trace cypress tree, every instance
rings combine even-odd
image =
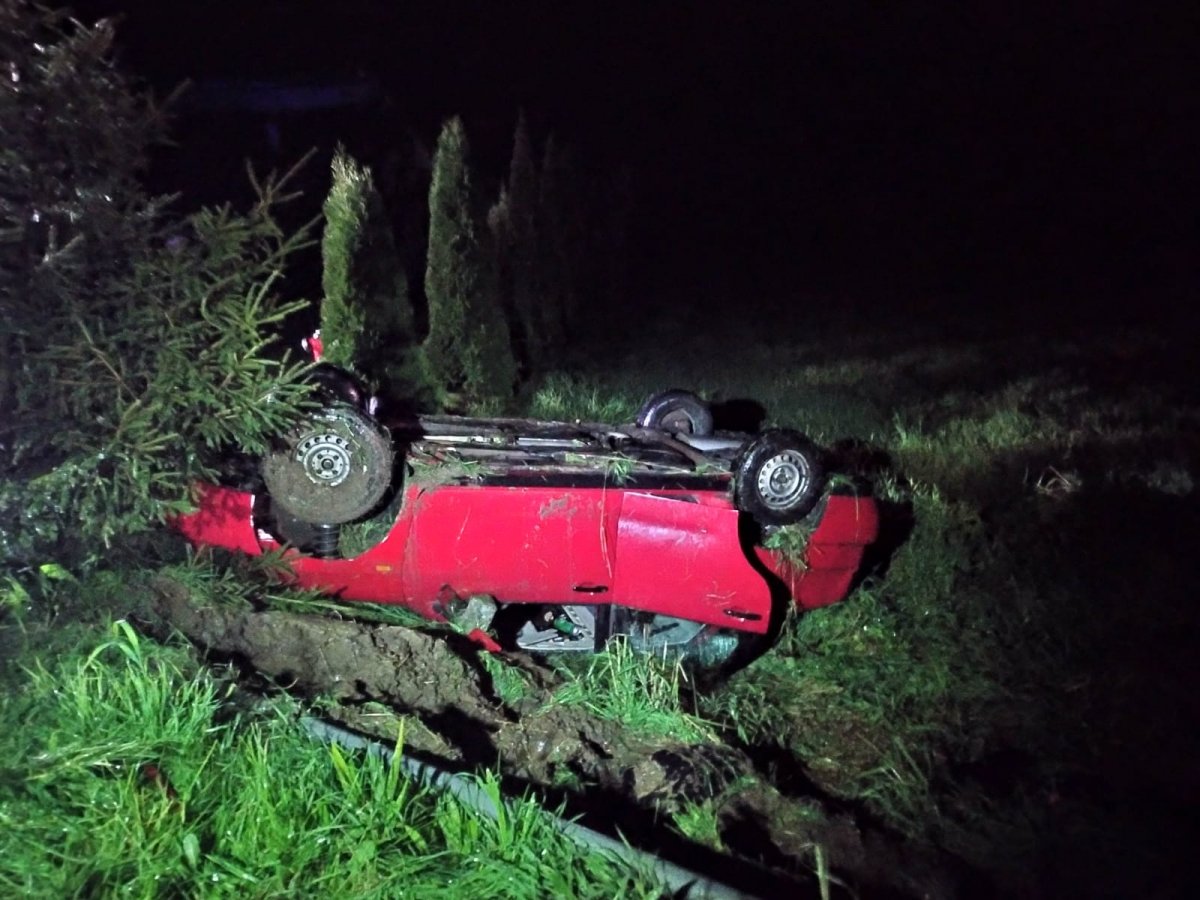
[[[629,237],[634,201],[632,172],[627,168],[623,168],[610,178],[607,201],[602,217],[600,254],[604,261],[602,301],[611,309],[625,309],[629,301],[628,291],[630,254]]]
[[[495,262],[486,227],[473,207],[468,144],[461,120],[455,116],[443,126],[436,150],[429,198],[430,208],[429,241],[425,285],[429,311],[429,333],[423,348],[428,375],[441,392],[443,405],[460,406],[482,412],[502,409],[510,401],[516,372],[508,330],[498,296]]]
[[[321,307],[321,325],[325,359],[334,364],[358,370],[376,384],[393,381],[389,388],[409,394],[419,389],[413,311],[407,288],[407,281],[380,193],[375,187],[370,169],[359,165],[339,146],[332,161],[332,185],[324,205],[325,227],[322,244],[324,298]]]
[[[507,187],[508,201],[508,239],[507,254],[511,275],[512,305],[518,327],[517,346],[523,363],[531,370],[537,369],[544,358],[545,336],[541,328],[540,294],[539,285],[536,212],[538,199],[538,184],[526,119],[523,110],[518,113]]]
[[[563,342],[577,327],[580,302],[578,281],[583,250],[584,237],[580,212],[573,196],[573,177],[569,160],[551,134],[545,143],[539,189],[538,218],[538,232],[540,236],[540,267],[544,280],[548,328]]]
[[[521,353],[517,346],[518,337],[522,332],[521,324],[513,305],[511,254],[510,250],[512,239],[510,204],[507,185],[502,183],[500,187],[500,195],[488,210],[486,219],[494,256],[498,295],[500,299],[500,305],[514,343],[514,358],[520,367]]]

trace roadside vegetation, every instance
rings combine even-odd
[[[0,311],[3,317],[0,449],[0,770],[0,892],[7,896],[277,896],[308,892],[365,896],[657,896],[658,884],[605,856],[591,854],[551,829],[539,807],[520,800],[492,819],[420,787],[380,760],[315,745],[296,730],[297,705],[283,695],[250,710],[239,709],[232,673],[207,669],[191,649],[148,642],[122,617],[135,610],[156,565],[178,562],[179,545],[161,530],[165,517],[188,506],[188,488],[232,448],[259,453],[308,403],[302,364],[288,359],[275,342],[285,319],[305,304],[281,300],[279,289],[289,256],[308,245],[307,232],[284,233],[273,214],[290,199],[287,176],[263,179],[248,171],[259,201],[244,213],[225,206],[178,216],[165,198],[147,197],[138,182],[163,126],[155,105],[112,63],[112,20],[90,27],[23,0],[0,2],[0,51],[7,70],[0,98]],[[171,570],[229,599],[238,576],[202,565]],[[345,195],[338,211],[351,218],[365,206]],[[483,777],[484,791],[498,796],[497,781]],[[344,188],[356,182],[347,163]]]
[[[712,732],[701,719],[685,709],[682,689],[686,680],[683,667],[678,660],[657,658],[636,653],[625,640],[614,640],[602,653],[594,655],[585,667],[577,671],[568,668],[566,681],[556,693],[554,702],[586,709],[603,718],[620,722],[636,733],[663,738],[697,741],[711,736]]]
[[[765,776],[801,791],[809,784],[858,804],[902,833],[952,851],[982,869],[1021,882],[1107,893],[1137,866],[1169,867],[1186,840],[1172,790],[1196,791],[1187,761],[1197,746],[1175,723],[1181,710],[1194,710],[1185,673],[1198,626],[1189,601],[1200,567],[1188,546],[1200,523],[1194,497],[1200,452],[1200,396],[1187,370],[1194,347],[1155,328],[1094,325],[1087,331],[1037,322],[970,321],[947,308],[941,321],[859,322],[806,320],[805,330],[730,323],[718,347],[695,323],[663,322],[662,331],[697,330],[691,341],[647,339],[655,355],[607,356],[547,379],[530,401],[537,415],[627,418],[647,393],[676,383],[696,388],[720,409],[750,398],[763,406],[767,422],[797,426],[830,447],[838,470],[868,477],[884,507],[883,535],[867,577],[845,603],[787,620],[774,647],[717,691],[698,696],[694,709],[759,755]]]
[[[111,560],[185,504],[190,483],[213,474],[216,453],[233,445],[259,453],[306,403],[301,366],[274,351],[279,327],[304,304],[284,301],[279,290],[288,258],[307,243],[304,231],[287,235],[276,222],[277,210],[290,199],[289,176],[260,178],[247,171],[258,200],[244,212],[223,205],[186,215],[172,213],[166,198],[148,196],[138,183],[154,142],[163,139],[158,109],[111,62],[112,20],[88,29],[68,24],[63,16],[21,2],[0,4],[0,50],[10,70],[9,85],[0,96],[0,134],[4,135],[0,172],[0,347],[4,363],[0,389],[0,566],[19,570],[52,561],[70,567],[92,567]],[[86,120],[73,110],[87,106]]]
[[[505,806],[494,778],[482,777],[480,785],[501,811],[494,821],[448,795],[423,787],[379,756],[315,744],[296,727],[297,703],[282,693],[246,709],[231,671],[204,669],[186,647],[147,643],[125,620],[117,620],[106,639],[36,663],[21,674],[9,672],[0,706],[0,738],[5,762],[0,770],[0,887],[7,896],[272,896],[321,894],[390,897],[656,897],[661,892],[653,880],[606,856],[584,851],[552,828],[539,805],[524,799]]]
[[[332,161],[332,184],[323,209],[321,330],[325,361],[356,371],[375,389],[410,408],[494,414],[516,411],[516,391],[555,367],[562,358],[568,334],[584,331],[583,302],[609,304],[620,290],[620,251],[602,239],[620,229],[624,208],[591,210],[569,157],[549,135],[545,140],[540,169],[535,163],[533,143],[523,112],[518,117],[508,174],[490,204],[473,163],[466,129],[461,117],[450,117],[442,126],[433,155],[428,198],[428,237],[416,254],[426,259],[422,273],[406,273],[402,259],[413,254],[398,252],[382,196],[370,172],[339,146]],[[409,274],[424,276],[419,313],[409,294]],[[591,258],[602,250],[613,257],[601,278]]]
[[[341,146],[336,148],[331,165],[331,187],[323,206],[324,228],[321,243],[323,297],[319,308],[324,361],[358,373],[376,390],[393,395],[424,399],[430,389],[421,376],[413,303],[409,297],[407,280],[384,205],[370,170],[356,163]]]
[[[485,219],[469,173],[462,123],[446,124],[435,163],[423,341],[392,244],[372,232],[383,218],[368,170],[339,155],[326,213],[327,329],[380,327],[359,355],[350,337],[325,336],[377,383],[416,378],[442,407],[523,412],[543,418],[628,422],[645,396],[673,386],[697,390],[715,406],[718,427],[794,426],[830,448],[833,471],[870,482],[883,507],[883,533],[861,581],[845,603],[783,621],[772,647],[717,685],[698,685],[685,668],[634,656],[621,642],[553,683],[499,656],[479,662],[503,718],[546,691],[541,709],[578,710],[662,743],[727,743],[755,761],[723,794],[769,784],[800,824],[842,809],[965,862],[998,892],[1161,894],[1195,838],[1196,750],[1189,656],[1199,637],[1192,596],[1198,578],[1200,399],[1194,380],[1195,339],[1148,326],[957,319],[952,307],[922,318],[889,317],[887,297],[862,315],[841,315],[824,300],[788,297],[762,318],[640,320],[635,338],[562,348],[601,284],[618,285],[621,253],[607,255],[605,281],[581,261],[578,213],[553,186],[568,181],[566,158],[548,141],[539,174],[523,116],[504,190]],[[652,880],[551,831],[531,802],[494,822],[409,781],[384,761],[313,744],[295,726],[311,697],[242,689],[238,671],[203,661],[191,645],[153,642],[133,624],[147,582],[164,572],[212,604],[413,626],[409,614],[265,588],[258,568],[191,558],[159,526],[229,446],[255,452],[306,406],[302,366],[273,343],[283,320],[303,307],[279,296],[288,257],[309,240],[280,230],[272,212],[289,199],[286,178],[255,180],[261,202],[241,213],[225,206],[179,217],[137,185],[159,126],[154,109],[110,63],[111,25],[79,29],[24,2],[0,2],[0,44],[21,77],[1,95],[0,294],[5,322],[0,414],[0,892],[25,896],[346,893],[367,896],[659,896]],[[663,825],[706,845],[781,864],[767,845],[746,847],[746,823],[721,819],[716,798],[690,796],[663,812]],[[95,116],[38,118],[67,95],[85,97]],[[558,784],[586,798],[591,787],[566,761]],[[809,862],[827,888],[828,848],[813,841]],[[370,546],[375,531],[347,532],[347,546]],[[386,330],[407,357],[385,359]],[[374,315],[355,303],[402,304]]]

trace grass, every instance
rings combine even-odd
[[[691,687],[675,665],[634,657],[620,641],[572,674],[553,702],[578,706],[664,741],[728,737],[771,759],[762,775],[797,796],[816,787],[918,841],[950,850],[988,871],[1022,875],[1066,896],[1143,884],[1120,881],[1122,864],[1135,860],[1142,878],[1176,869],[1194,830],[1170,811],[1194,798],[1196,744],[1177,725],[1194,707],[1189,661],[1200,632],[1192,600],[1200,569],[1192,545],[1200,525],[1194,490],[1200,471],[1200,405],[1186,354],[1152,333],[1087,336],[978,329],[849,326],[794,338],[733,323],[721,337],[661,335],[652,355],[639,348],[612,351],[547,378],[528,398],[532,415],[626,422],[646,396],[669,387],[693,388],[719,405],[751,397],[765,406],[765,423],[798,427],[827,445],[851,438],[864,453],[838,454],[872,481],[883,508],[885,556],[846,602],[785,621],[775,647],[688,711],[680,696]],[[0,645],[24,656],[29,672],[5,668],[10,687],[0,701],[0,891],[42,893],[184,893],[278,895],[302,886],[349,885],[366,896],[408,892],[524,896],[545,883],[544,895],[653,896],[644,881],[556,843],[530,823],[487,824],[446,800],[396,782],[378,761],[336,758],[296,737],[287,717],[214,725],[223,683],[195,671],[188,655],[115,637],[100,653],[70,656],[87,630],[59,628],[64,621],[92,621],[131,591],[122,577],[101,574],[80,585],[44,573],[42,578],[8,583],[0,597],[8,619]],[[193,565],[175,574],[213,602],[246,603],[246,572]],[[267,601],[304,612],[391,616],[399,613],[256,588]],[[705,843],[719,837],[710,807],[681,810],[674,826]],[[497,660],[485,660],[498,697],[512,705],[523,698],[523,681]],[[140,773],[147,762],[167,773],[176,799]],[[48,624],[13,627],[30,607],[44,610]],[[27,661],[38,647],[44,659],[63,659],[48,669]]]
[[[634,653],[626,641],[618,638],[610,641],[604,651],[593,656],[582,671],[563,667],[569,681],[556,691],[552,703],[581,707],[602,718],[619,722],[635,732],[649,736],[688,741],[697,741],[712,737],[711,726],[685,711],[680,694],[686,682],[681,662],[642,656]]]
[[[0,697],[0,891],[10,896],[284,896],[307,895],[439,897],[511,896],[658,897],[658,887],[612,859],[585,852],[551,828],[532,802],[517,802],[493,821],[404,778],[396,764],[309,742],[294,725],[295,711],[283,700],[272,717],[218,722],[226,686],[211,673],[197,670],[187,651],[146,644],[126,622],[116,622],[111,637],[87,653],[29,670],[23,689]],[[499,800],[497,782],[484,777],[482,788]]]
[[[802,570],[807,567],[806,555],[815,524],[807,521],[771,528],[762,543],[768,549],[776,551],[796,568]]]
[[[726,850],[720,834],[720,826],[714,801],[710,800],[699,803],[687,803],[679,810],[670,814],[674,827],[686,838],[719,851]]]
[[[865,473],[884,502],[885,540],[894,551],[847,602],[788,621],[775,648],[701,702],[701,712],[749,745],[773,748],[826,791],[856,803],[903,833],[946,847],[989,869],[1028,867],[1034,847],[1071,845],[1074,858],[1102,859],[1094,821],[1149,845],[1121,814],[1102,808],[1105,792],[1079,787],[1064,801],[1063,785],[1101,784],[1114,776],[1136,796],[1143,784],[1191,783],[1183,758],[1199,748],[1172,731],[1177,709],[1189,709],[1186,644],[1200,635],[1187,599],[1200,572],[1184,535],[1200,533],[1193,501],[1200,460],[1200,403],[1187,352],[1162,335],[953,326],[875,328],[868,322],[808,333],[801,341],[733,321],[718,343],[709,337],[660,342],[653,357],[635,363],[636,349],[580,362],[571,378],[552,381],[554,410],[627,409],[635,397],[682,385],[718,402],[752,397],[765,407],[765,423],[798,427],[827,445],[850,438],[876,458]],[[1144,765],[1121,753],[1128,746],[1154,746]]]
[[[564,373],[550,373],[537,387],[528,401],[528,414],[534,417],[554,421],[581,421],[607,423],[631,423],[636,412],[644,398],[625,392],[616,393],[596,383]]]
[[[506,705],[513,706],[528,698],[531,693],[529,676],[519,668],[490,653],[484,652],[479,654],[479,659],[491,681],[492,688],[496,696]]]

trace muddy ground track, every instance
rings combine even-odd
[[[179,582],[160,577],[154,581],[144,624],[154,634],[181,633],[213,658],[236,661],[248,675],[258,675],[305,697],[324,697],[323,717],[390,743],[396,739],[399,715],[407,717],[404,752],[452,771],[497,765],[509,789],[531,788],[552,807],[565,799],[569,814],[604,832],[618,827],[627,840],[705,874],[769,897],[812,877],[813,846],[822,845],[835,876],[860,896],[950,897],[958,895],[968,874],[952,859],[912,845],[862,821],[825,798],[786,796],[766,781],[746,752],[717,741],[687,744],[646,738],[579,708],[547,704],[558,676],[520,656],[507,660],[528,672],[532,686],[520,703],[506,706],[496,695],[474,644],[403,627],[276,611],[203,606]],[[746,862],[745,867],[669,832],[662,813],[714,798],[723,841]],[[726,790],[747,773],[759,776],[751,786]]]

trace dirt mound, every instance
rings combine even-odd
[[[958,880],[952,863],[859,824],[851,814],[831,812],[821,798],[785,796],[763,780],[742,750],[717,742],[683,743],[650,739],[579,708],[550,703],[557,676],[522,659],[512,660],[530,674],[532,685],[518,703],[503,703],[475,644],[402,627],[277,611],[204,607],[193,601],[187,587],[163,577],[154,583],[149,613],[151,630],[178,630],[211,655],[232,661],[288,689],[332,702],[327,716],[344,725],[390,742],[396,739],[399,716],[406,717],[405,752],[450,769],[496,766],[512,788],[531,788],[554,801],[567,801],[570,813],[605,831],[618,826],[625,838],[667,856],[683,854],[694,869],[706,854],[727,880],[732,862],[667,831],[664,815],[694,803],[713,802],[723,843],[746,861],[762,862],[791,879],[812,882],[814,847],[821,846],[834,874],[861,893],[930,897],[954,897]],[[738,876],[767,888],[772,876],[749,868]]]

